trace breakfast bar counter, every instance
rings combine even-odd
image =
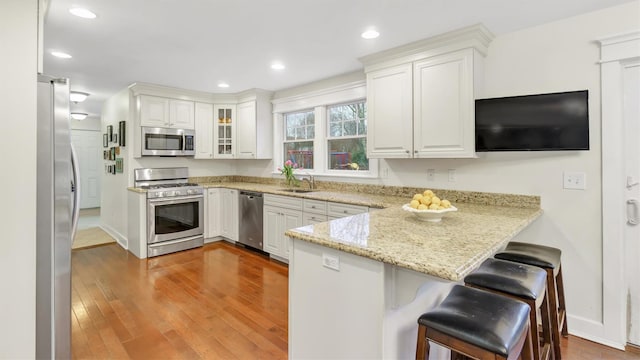
[[[397,205],[327,222],[289,230],[285,233],[289,238],[289,358],[294,359],[312,358],[343,359],[363,358],[370,359],[408,359],[414,357],[417,329],[416,321],[419,315],[437,306],[447,294],[453,285],[460,282],[483,261],[493,255],[543,213],[539,206],[513,207],[468,203],[454,203],[459,211],[446,214],[441,222],[423,222]],[[448,358],[447,350],[432,345],[431,359]]]

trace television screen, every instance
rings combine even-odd
[[[589,142],[588,90],[498,98],[480,99],[475,101],[475,119],[476,151],[480,152],[495,151],[533,151],[574,150],[589,150]]]

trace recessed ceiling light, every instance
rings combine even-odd
[[[281,63],[277,62],[272,64],[271,67],[274,70],[283,70],[285,69],[285,65]]]
[[[71,113],[71,118],[75,120],[84,120],[88,115],[89,114],[83,113]]]
[[[72,8],[68,11],[72,14],[76,16],[88,19],[92,19],[96,18],[96,14],[87,9],[81,8]]]
[[[59,58],[66,59],[72,58],[72,56],[66,53],[58,51],[52,51],[51,54],[52,55]]]
[[[228,88],[229,86],[229,84],[225,83],[220,83],[219,82],[218,87],[223,88]]]
[[[380,34],[375,30],[371,29],[366,31],[361,34],[361,37],[365,39],[373,39],[377,38]]]
[[[70,100],[75,103],[77,104],[77,103],[85,101],[86,99],[90,94],[83,92],[71,91],[70,94]]]

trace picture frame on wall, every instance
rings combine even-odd
[[[113,127],[112,125],[108,125],[107,128],[107,134],[109,142],[112,142],[113,140]]]
[[[107,134],[103,134],[103,146],[104,148],[108,147],[108,136]]]
[[[119,134],[115,133],[114,132],[112,142],[117,143],[118,135]]]
[[[116,166],[115,164],[116,169],[116,173],[123,173],[123,158],[116,158]]]
[[[118,145],[122,147],[126,146],[125,145],[126,129],[126,122],[124,121],[120,121],[119,123],[118,132],[120,135],[118,141]]]

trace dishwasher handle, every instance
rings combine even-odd
[[[257,198],[262,198],[263,196],[263,194],[261,193],[245,191],[240,191],[239,195],[244,196],[250,199]]]

